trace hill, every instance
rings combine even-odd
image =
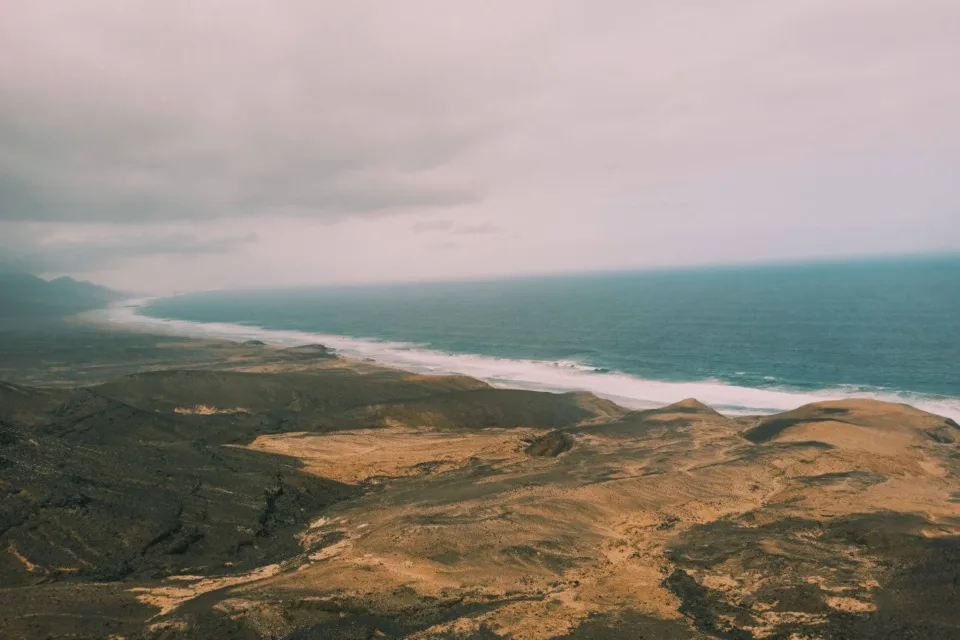
[[[960,638],[960,616],[955,607],[960,561],[958,428],[952,421],[904,406],[872,401],[815,404],[781,418],[792,424],[776,438],[756,440],[755,429],[782,417],[734,420],[689,400],[660,409],[584,421],[555,431],[531,421],[528,427],[445,430],[405,426],[315,434],[263,434],[252,443],[251,449],[297,457],[317,476],[378,489],[335,506],[305,534],[301,554],[286,574],[231,590],[230,597],[247,603],[232,619],[251,626],[291,618],[308,592],[325,599],[330,617],[314,614],[310,623],[284,623],[276,628],[288,638],[366,637],[471,638]],[[184,601],[174,619],[198,626],[205,616]]]
[[[105,306],[111,302],[122,299],[125,295],[102,286],[65,277],[57,278],[49,281],[33,275],[6,269],[0,269],[0,318],[22,318],[26,319],[47,318],[57,318]]]
[[[560,639],[615,638],[959,638],[960,618],[955,605],[960,573],[960,429],[955,422],[902,405],[863,400],[812,404],[784,414],[731,419],[692,399],[654,410],[631,411],[584,393],[556,394],[497,389],[463,376],[422,376],[336,358],[319,347],[308,353],[229,343],[195,347],[223,351],[220,369],[150,371],[80,388],[37,389],[20,383],[0,385],[0,637],[276,638]]]

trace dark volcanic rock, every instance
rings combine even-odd
[[[668,555],[678,568],[663,583],[683,602],[680,611],[690,617],[700,630],[720,638],[750,638],[754,636],[739,627],[757,625],[756,612],[750,606],[754,600],[765,603],[773,612],[825,615],[825,623],[783,622],[773,637],[864,638],[893,639],[908,638],[960,638],[960,619],[954,606],[960,591],[960,536],[926,538],[921,532],[931,524],[914,514],[880,513],[844,516],[827,523],[788,518],[767,525],[742,527],[727,520],[692,528],[677,539]],[[734,603],[723,593],[702,585],[696,578],[697,573],[721,566],[724,573],[759,572],[767,578],[748,600]],[[831,594],[804,580],[806,573],[829,575],[849,586],[842,595],[877,602],[876,611],[846,612],[830,608],[826,601]],[[864,586],[857,574],[856,556],[866,556],[887,569],[885,579],[876,587]],[[764,545],[776,540],[778,547]]]
[[[616,616],[592,616],[566,634],[555,640],[697,640],[710,637],[693,631],[680,620],[666,620],[628,611],[624,611]]]
[[[526,447],[525,451],[529,456],[555,457],[573,448],[575,441],[573,436],[562,431],[552,431],[536,439]]]
[[[5,585],[24,585],[53,580],[113,579],[176,574],[195,566],[231,567],[237,571],[248,570],[298,551],[294,533],[329,505],[359,492],[353,487],[303,473],[296,462],[288,458],[247,450],[206,445],[200,442],[137,442],[135,438],[76,447],[57,437],[31,435],[31,442],[22,439],[1,449],[5,462],[0,471],[0,539],[5,548],[13,548],[30,563],[14,560],[10,555],[0,558],[0,581]]]
[[[294,534],[326,507],[360,492],[357,488],[302,472],[300,463],[291,458],[210,443],[229,425],[215,416],[187,416],[136,407],[88,388],[53,394],[7,385],[3,413],[12,420],[0,420],[0,547],[0,584],[11,586],[156,577],[180,573],[198,567],[214,567],[223,572],[250,570],[296,553],[300,547]]]
[[[206,441],[245,444],[260,434],[282,431],[324,431],[378,427],[398,424],[463,429],[536,425],[551,428],[568,427],[597,415],[582,405],[576,394],[553,394],[518,390],[496,389],[464,376],[413,376],[400,372],[362,374],[339,368],[308,372],[253,373],[226,371],[159,371],[128,376],[90,389],[88,393],[155,416],[154,421],[170,419],[173,413],[203,406],[227,411],[207,416],[180,415],[171,430],[186,429],[181,436],[188,437],[202,424]]]

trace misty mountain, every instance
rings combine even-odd
[[[43,318],[60,317],[106,306],[113,301],[124,299],[125,295],[100,285],[67,277],[61,277],[49,281],[37,276],[9,269],[0,269],[0,318]]]

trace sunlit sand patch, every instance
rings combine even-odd
[[[795,612],[777,612],[768,610],[761,613],[759,624],[753,625],[742,625],[751,631],[756,638],[765,638],[773,636],[778,633],[778,628],[784,625],[800,625],[817,627],[826,623],[826,615]],[[731,628],[737,628],[736,620],[730,616],[718,616]],[[809,636],[818,640],[819,636]]]
[[[944,477],[949,473],[943,466],[943,465],[936,461],[927,457],[918,461],[918,465],[926,474],[937,477]]]
[[[189,626],[186,621],[180,620],[171,620],[169,621],[161,621],[148,625],[148,630],[153,633],[164,632],[183,633],[189,630]]]
[[[280,569],[279,563],[265,566],[248,573],[244,574],[214,578],[202,578],[186,586],[179,586],[140,587],[129,590],[135,593],[138,601],[159,608],[160,612],[156,614],[153,618],[165,616],[170,613],[186,602],[210,591],[260,580],[276,575]],[[188,582],[200,576],[180,576],[180,582]],[[178,581],[176,576],[171,582]]]
[[[309,555],[309,559],[315,562],[335,557],[345,550],[352,546],[352,540],[347,538],[324,548],[317,552]]]
[[[181,415],[198,415],[202,416],[219,415],[225,415],[248,414],[250,413],[249,409],[240,407],[228,408],[219,408],[215,406],[207,405],[198,405],[191,407],[175,407],[174,412]]]
[[[873,428],[833,421],[818,421],[788,430],[776,440],[780,442],[792,442],[815,441],[824,442],[840,448],[859,450],[882,455],[895,455],[915,443],[915,437],[910,434],[893,431],[884,431]]]
[[[442,623],[432,626],[427,629],[415,633],[409,636],[410,640],[438,640],[445,638],[463,636],[467,636],[475,634],[481,630],[481,622],[475,619],[465,617],[449,622]]]
[[[495,632],[505,637],[535,640],[544,640],[566,634],[577,626],[587,617],[588,610],[566,606],[559,600],[549,600],[547,601],[521,602],[506,605],[488,614],[479,616],[476,621],[485,624]]]
[[[325,530],[327,525],[336,524],[343,521],[342,517],[334,519],[327,516],[322,516],[312,520],[305,529],[297,534],[297,538],[303,547],[308,550],[322,540],[322,538],[330,532]]]
[[[372,481],[377,477],[406,478],[314,521],[300,537],[308,553],[301,571],[284,574],[270,584],[295,593],[320,586],[358,599],[387,597],[396,588],[408,588],[424,599],[483,593],[503,602],[494,608],[443,622],[413,636],[423,640],[485,629],[519,638],[547,638],[566,634],[589,617],[631,611],[662,620],[679,620],[682,600],[664,584],[676,567],[667,550],[686,532],[730,518],[752,531],[791,517],[815,522],[853,513],[887,512],[918,513],[939,523],[922,535],[948,535],[955,481],[938,473],[942,454],[917,450],[923,443],[906,430],[804,422],[778,439],[786,445],[754,445],[741,439],[738,425],[719,417],[711,426],[694,421],[704,432],[682,437],[657,429],[578,435],[573,455],[533,459],[523,453],[523,441],[546,431],[492,429],[470,432],[394,427],[354,432],[261,436],[250,447],[297,456],[313,473],[347,482]],[[815,628],[827,624],[828,614],[780,610],[780,604],[755,598],[760,589],[788,587],[782,576],[743,566],[741,557],[736,556],[708,569],[683,569],[691,579],[734,607],[746,606],[753,624],[727,616],[731,628],[749,628],[755,637],[774,636],[790,624]],[[832,586],[828,577],[799,573],[785,578],[820,585],[826,606],[856,615],[873,611],[868,592],[882,579],[883,566],[850,546],[832,550],[855,572],[854,581]],[[770,557],[791,558],[825,544],[823,530],[813,525],[783,534],[760,534],[750,547]],[[325,548],[314,548],[332,531],[346,536]],[[811,437],[832,439],[832,447],[803,444]],[[881,434],[866,445],[857,438]],[[480,462],[475,476],[466,465]],[[936,459],[937,468],[920,463]]]
[[[701,578],[701,584],[712,589],[722,591],[729,591],[738,588],[740,585],[738,581],[729,575],[708,575]]]
[[[35,573],[42,570],[40,566],[32,562],[24,555],[19,552],[13,542],[11,541],[8,547],[9,553],[19,562],[20,562],[29,573]]]
[[[872,603],[862,601],[854,598],[837,596],[832,596],[825,599],[826,604],[832,608],[841,611],[853,613],[860,613],[876,611],[876,605]]]
[[[524,460],[528,457],[521,451],[525,440],[544,433],[544,429],[492,429],[466,433],[402,427],[370,429],[320,435],[298,432],[275,435],[260,436],[247,447],[256,450],[284,454],[296,457],[303,461],[308,471],[317,475],[348,483],[357,483],[378,477],[411,477],[429,473],[441,473],[463,467],[476,458],[499,460]]]

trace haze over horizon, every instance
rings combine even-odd
[[[74,276],[122,289],[157,293],[230,287],[423,280],[960,251],[960,84],[952,78],[960,57],[960,3],[930,0],[905,5],[891,0],[805,1],[788,4],[624,2],[439,3],[225,2],[1,2],[0,38],[5,44],[0,69],[0,255],[37,274]]]

